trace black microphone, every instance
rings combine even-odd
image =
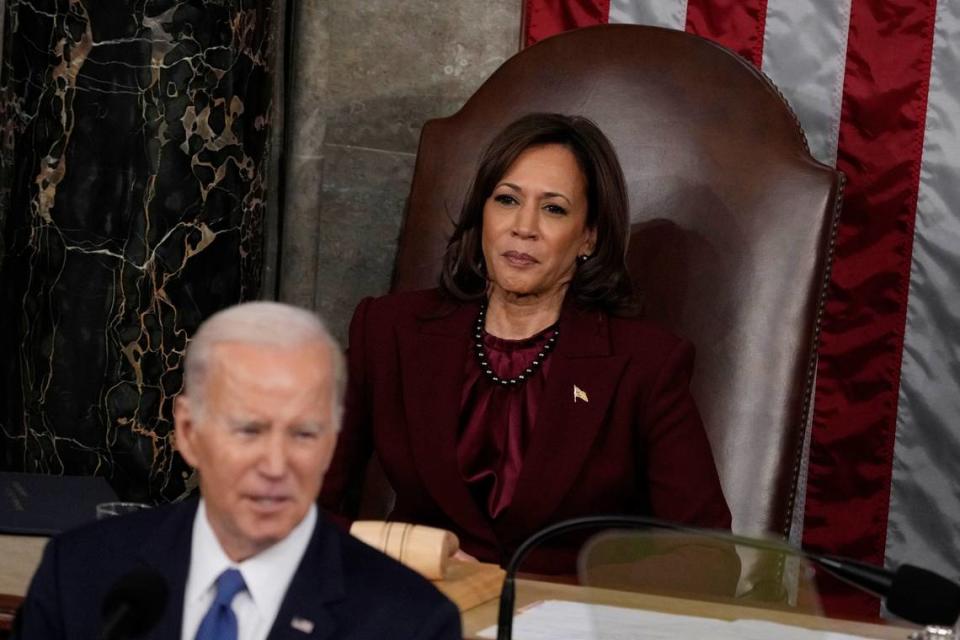
[[[884,598],[887,610],[898,617],[918,624],[950,627],[954,625],[960,615],[960,585],[932,571],[907,564],[901,565],[894,571],[857,561],[807,552],[807,556],[834,576],[854,586]]]
[[[909,565],[901,565],[895,572],[893,582],[885,600],[887,609],[892,613],[908,620],[925,620],[922,624],[949,627],[953,627],[960,616],[960,585],[929,570]]]
[[[807,552],[807,556],[828,572],[851,585],[880,597],[884,597],[889,593],[894,581],[894,573],[884,568],[857,561],[847,559]]]
[[[116,581],[104,598],[101,608],[101,617],[102,623],[101,640],[121,640],[125,638],[133,638],[143,634],[154,626],[164,611],[168,597],[168,587],[163,577],[155,570],[140,567],[126,574]]]
[[[596,515],[565,520],[549,526],[533,534],[518,547],[506,567],[499,605],[497,629],[497,640],[511,640],[515,604],[515,577],[520,564],[532,549],[546,540],[562,534],[584,529],[609,528],[641,529],[650,528],[676,531],[745,546],[751,548],[790,554],[809,558],[827,571],[860,589],[885,598],[887,609],[892,613],[908,621],[921,625],[952,626],[960,616],[960,586],[934,572],[909,565],[901,565],[895,572],[856,561],[806,552],[785,542],[754,539],[734,534],[694,528],[642,516],[620,515]]]

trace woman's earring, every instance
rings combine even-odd
[[[580,266],[584,264],[590,257],[589,255],[578,255],[576,259],[576,262],[578,266]]]

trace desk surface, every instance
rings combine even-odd
[[[48,538],[35,536],[0,535],[0,639],[6,638],[15,612],[27,590],[32,576],[40,562]]]
[[[517,583],[517,598],[519,608],[540,600],[555,599],[604,604],[672,613],[710,617],[727,620],[748,619],[766,620],[813,629],[820,629],[885,640],[905,640],[910,630],[900,627],[846,621],[790,612],[754,608],[736,605],[695,601],[669,597],[519,579]],[[0,593],[18,596],[24,594],[38,562],[47,539],[15,536],[0,536]],[[476,638],[479,631],[496,623],[499,600],[495,597],[463,611],[462,618],[465,638]],[[6,600],[0,599],[0,637],[19,598],[8,596]],[[502,572],[497,567],[490,567],[490,572],[484,572],[482,583],[485,589],[489,582],[502,580]],[[477,582],[458,588],[473,591],[469,597],[479,599]]]
[[[840,620],[784,611],[710,602],[705,602],[669,597],[534,581],[517,580],[517,598],[518,608],[542,600],[553,599],[602,604],[670,613],[702,616],[725,620],[748,619],[763,620],[813,629],[831,631],[884,640],[905,640],[913,629],[901,627]],[[476,638],[479,631],[496,624],[499,602],[496,598],[463,612],[462,619],[464,636],[469,639]]]
[[[7,594],[17,596],[23,596],[26,592],[33,575],[40,563],[48,538],[39,536],[0,535],[0,594]]]

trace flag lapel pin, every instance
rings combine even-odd
[[[587,393],[576,385],[573,385],[573,398],[575,403],[579,400],[588,403],[589,401]]]
[[[312,621],[301,617],[296,616],[292,618],[290,625],[292,628],[306,634],[309,634],[313,632],[315,626]]]

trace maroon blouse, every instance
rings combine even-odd
[[[461,475],[478,505],[494,520],[510,505],[535,423],[551,361],[549,354],[534,373],[518,386],[506,386],[491,381],[481,370],[471,344],[466,360],[466,375],[461,394],[457,455]],[[529,338],[518,340],[501,339],[484,332],[484,343],[489,363],[500,378],[512,378],[523,372],[543,348],[556,327],[552,326]]]

